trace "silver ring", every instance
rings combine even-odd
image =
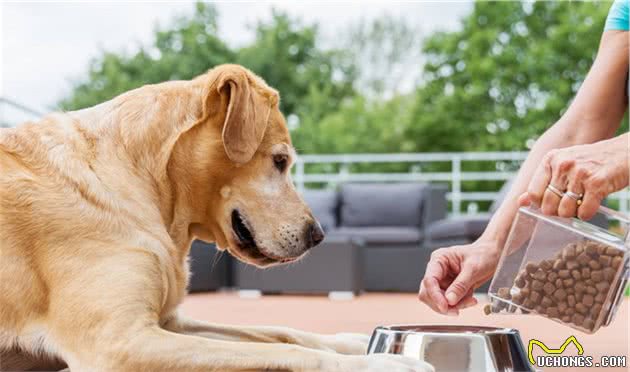
[[[577,201],[578,201],[582,200],[583,196],[583,194],[579,194],[569,191],[568,191],[564,194],[568,197]]]
[[[547,189],[561,198],[564,196],[564,193],[552,185],[550,183],[547,187]]]

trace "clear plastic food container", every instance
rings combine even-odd
[[[600,327],[610,325],[620,303],[628,278],[629,256],[627,242],[629,218],[617,212],[604,207],[599,210],[611,221],[619,221],[619,230],[625,233],[618,234],[578,219],[546,216],[536,209],[522,207],[517,214],[489,290],[492,313],[531,313],[555,320],[586,333],[595,333]]]

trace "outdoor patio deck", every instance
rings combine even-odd
[[[458,317],[449,317],[436,314],[423,304],[419,303],[413,294],[365,294],[349,301],[332,301],[324,296],[291,296],[287,295],[265,296],[259,299],[241,299],[234,292],[197,294],[188,296],[183,305],[184,313],[195,318],[221,323],[256,325],[282,325],[320,333],[353,332],[370,333],[375,326],[383,324],[417,323],[438,324],[462,324],[512,327],[520,330],[524,343],[528,342],[531,337],[545,342],[549,347],[558,347],[569,335],[575,335],[584,348],[585,355],[592,355],[596,361],[603,355],[629,355],[629,308],[630,300],[626,298],[612,326],[607,328],[603,328],[594,335],[586,335],[554,322],[535,316],[494,315],[488,317],[482,313],[483,299],[481,304],[466,310]],[[625,371],[629,369],[600,368],[588,370],[613,371]],[[555,371],[567,371],[576,369],[549,369]],[[572,349],[567,355],[574,355],[576,349]]]

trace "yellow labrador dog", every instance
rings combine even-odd
[[[63,368],[67,365],[72,371],[250,371],[255,370],[310,371],[430,371],[428,364],[393,355],[365,355],[367,337],[351,335],[317,335],[284,328],[223,326],[186,319],[176,311],[186,292],[189,246],[194,238],[213,242],[241,260],[262,267],[295,260],[324,238],[319,225],[294,188],[288,172],[296,156],[283,117],[278,108],[279,94],[248,70],[236,65],[223,65],[195,79],[145,86],[88,109],[49,115],[37,123],[26,123],[15,129],[0,129],[0,369]]]

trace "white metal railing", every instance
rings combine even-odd
[[[498,195],[498,190],[492,192],[462,191],[462,183],[468,181],[506,181],[515,175],[515,171],[463,171],[463,165],[467,162],[488,162],[498,164],[506,162],[522,162],[527,156],[527,152],[447,152],[445,153],[406,153],[384,154],[350,154],[328,155],[301,155],[296,162],[294,177],[296,185],[300,191],[304,190],[308,184],[321,183],[333,186],[345,182],[435,182],[446,183],[450,185],[450,191],[446,196],[451,202],[451,214],[456,216],[462,214],[462,202],[481,201],[493,201]],[[411,166],[420,166],[407,172],[363,173],[351,173],[351,165],[362,163],[380,164],[395,163],[407,163]],[[629,211],[630,190],[626,189],[609,196],[609,199],[615,199],[619,201],[619,210],[625,213]],[[326,165],[338,164],[339,172],[310,173],[306,171],[306,166],[315,164]],[[422,165],[431,163],[450,163],[450,172],[422,172]],[[477,213],[474,209],[468,213]]]

